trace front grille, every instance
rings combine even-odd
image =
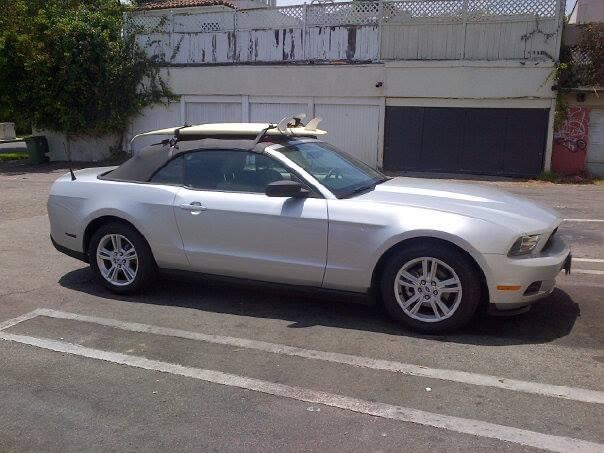
[[[542,247],[542,252],[544,252],[546,251],[552,246],[554,237],[557,232],[558,228],[557,228],[553,230],[553,231],[550,235],[545,244],[543,248]]]

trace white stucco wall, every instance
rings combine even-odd
[[[604,1],[600,0],[578,0],[569,19],[569,23],[573,24],[598,23],[604,22]]]
[[[115,146],[117,139],[109,136],[100,138],[88,137],[78,137],[70,140],[69,145],[72,161],[99,161],[111,158],[111,148]],[[68,160],[67,151],[67,141],[64,135],[49,131],[43,131],[37,130],[34,135],[42,135],[46,136],[49,146],[49,158],[53,161],[63,161]]]
[[[163,75],[175,93],[182,96],[180,102],[151,108],[135,119],[128,129],[129,136],[145,131],[188,123],[256,120],[254,112],[260,107],[274,111],[275,121],[279,119],[285,107],[289,114],[305,111],[309,116],[338,111],[338,116],[345,115],[348,110],[361,109],[367,117],[367,123],[377,122],[371,133],[379,136],[370,143],[376,143],[375,159],[367,160],[373,164],[381,165],[384,111],[384,105],[503,108],[548,108],[552,106],[554,97],[548,77],[552,70],[552,63],[532,63],[524,65],[513,61],[479,62],[461,61],[408,61],[361,65],[274,65],[175,67],[163,70]],[[72,159],[77,160],[99,160],[110,156],[109,148],[115,144],[115,138],[99,139],[77,139],[72,144]],[[48,134],[52,160],[65,160],[64,139],[55,134]],[[357,128],[349,132],[340,121],[332,135],[363,133]],[[136,149],[156,139],[150,138],[135,144]],[[549,156],[551,149],[551,140],[545,154]],[[338,118],[330,118],[329,122],[333,122]]]
[[[381,64],[355,65],[309,65],[185,67],[171,68],[163,73],[176,93],[192,95],[236,95],[277,96],[384,97],[476,99],[517,99],[521,98],[550,99],[554,97],[551,87],[552,82],[547,79],[553,68],[551,62],[525,64],[509,61],[485,62],[453,61],[407,61]],[[377,82],[382,82],[382,87],[376,87]]]

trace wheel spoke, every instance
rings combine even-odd
[[[124,275],[127,281],[129,282],[133,281],[135,277],[135,273],[130,267],[126,265],[127,266],[123,266],[122,269]]]
[[[440,289],[441,294],[442,293],[457,293],[461,291],[461,288],[458,286],[454,287]]]
[[[438,265],[437,261],[435,260],[433,260],[431,264],[431,266],[429,278],[430,281],[434,281],[436,277],[436,273]]]
[[[117,268],[114,264],[108,271],[107,276],[108,280],[113,282],[117,282]]]
[[[406,281],[402,279],[399,279],[399,285],[402,286],[410,288],[416,288],[416,285]]]
[[[427,279],[428,277],[428,259],[425,259],[425,257],[422,261],[422,277],[423,279]]]
[[[420,299],[421,295],[422,294],[416,293],[418,294],[415,294],[404,303],[404,308],[407,309],[414,303],[418,301]]]
[[[404,279],[403,278],[412,283],[415,285],[418,285],[419,283],[419,279],[414,276],[407,271],[405,270],[403,270],[400,275],[400,279]]]
[[[111,260],[111,251],[105,248],[101,248],[97,253],[98,257],[104,260]]]
[[[410,313],[416,315],[419,310],[419,308],[423,305],[423,301],[420,297],[418,301],[419,302],[416,302],[412,309],[411,308]]]
[[[436,303],[446,317],[450,310],[446,305],[440,298],[436,298]]]
[[[113,245],[114,251],[117,251],[121,249],[122,248],[121,237],[122,236],[117,235],[111,235],[112,247]]]
[[[432,298],[430,301],[430,305],[434,313],[434,315],[436,318],[440,318],[442,317],[439,312],[436,304],[434,300]]]
[[[137,257],[136,250],[133,248],[131,248],[124,253],[124,258],[128,260],[132,260],[137,259]]]
[[[452,278],[450,278],[444,281],[441,281],[437,283],[437,288],[443,290],[441,289],[445,288],[450,285],[459,283],[458,282],[458,280],[454,277]]]

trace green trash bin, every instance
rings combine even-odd
[[[34,164],[41,164],[49,161],[48,153],[49,151],[48,142],[45,136],[29,136],[24,138],[30,158],[30,161]]]

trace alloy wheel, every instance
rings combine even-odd
[[[462,288],[461,281],[454,269],[442,261],[432,257],[420,257],[406,262],[397,273],[394,283],[394,289],[396,300],[405,314],[414,319],[424,322],[439,322],[452,316],[458,308],[462,298]]]
[[[124,236],[119,234],[108,234],[101,239],[98,245],[96,255],[98,268],[102,276],[110,283],[117,286],[125,286],[131,284],[135,279],[138,272],[139,262],[137,253],[135,248],[131,241]]]

